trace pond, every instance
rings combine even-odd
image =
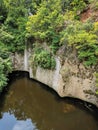
[[[98,130],[98,118],[97,113],[98,112],[93,109],[91,109],[91,111],[83,106],[83,103],[79,101],[72,99],[67,98],[61,99],[55,92],[51,90],[46,86],[40,83],[30,79],[26,77],[20,77],[22,78],[17,78],[11,83],[9,83],[8,88],[1,96],[0,99],[0,130]]]

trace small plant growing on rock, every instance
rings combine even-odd
[[[56,62],[52,54],[45,50],[40,50],[38,54],[38,51],[37,53],[35,52],[34,56],[33,61],[36,66],[39,66],[45,69],[53,69],[51,70],[55,69],[56,63]]]

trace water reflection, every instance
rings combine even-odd
[[[3,112],[2,119],[0,119],[0,130],[7,130],[5,129],[10,130],[39,130],[36,128],[36,124],[32,123],[31,119],[21,120],[17,120],[17,118],[13,115],[15,114],[10,114],[9,112],[5,112],[4,114]]]
[[[56,96],[58,95],[53,94],[43,87],[45,85],[40,84],[36,82],[26,78],[16,80],[12,85],[11,83],[10,88],[8,92],[1,98],[0,99],[0,111],[1,115],[0,126],[0,130],[98,130],[98,123],[95,117],[91,114],[83,109],[78,107],[70,102],[69,102],[66,100],[61,100]]]

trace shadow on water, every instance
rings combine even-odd
[[[60,98],[56,92],[50,88],[43,84],[34,80],[29,78],[29,73],[27,72],[20,71],[16,71],[10,74],[9,75],[9,84],[1,95],[0,98],[0,130],[2,129],[13,130],[98,130],[98,109],[93,105],[78,99],[68,98],[69,97],[64,98]],[[5,127],[8,125],[10,127]]]

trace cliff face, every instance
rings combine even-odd
[[[81,99],[85,101],[89,102],[96,105],[98,108],[98,97],[96,94],[95,80],[94,71],[93,69],[85,68],[81,62],[80,64],[77,60],[76,55],[72,55],[76,53],[71,53],[70,55],[64,58],[57,56],[55,57],[56,63],[56,68],[55,70],[51,70],[43,69],[38,66],[39,67],[35,67],[31,65],[30,59],[28,56],[28,63],[29,65],[28,70],[30,74],[30,77],[47,85],[52,88],[62,97],[71,97]],[[23,64],[24,58],[24,56],[21,56],[17,54],[13,58],[13,63],[15,68],[13,69],[18,70],[23,70],[25,71]],[[14,60],[14,59],[17,61],[17,65]],[[30,52],[28,52],[29,57],[30,56]]]
[[[70,61],[69,63],[67,58],[62,66],[61,64],[59,56],[58,58],[57,56],[56,61],[56,69],[55,71],[49,70],[45,70],[39,67],[36,68],[36,72],[34,74],[32,69],[31,68],[30,74],[31,78],[33,78],[47,85],[55,90],[61,97],[66,97],[64,96],[78,98],[91,103],[96,104],[94,105],[98,106],[98,100],[97,96],[95,92],[96,89],[95,84],[95,78],[93,74],[81,64],[78,66],[79,65],[75,65]]]
[[[98,68],[98,67],[94,68],[94,66],[98,61],[98,40],[97,36],[98,32],[98,4],[97,0],[93,0],[93,2],[86,1],[81,3],[81,4],[74,1],[73,4],[74,2],[75,7],[70,4],[69,5],[70,9],[68,9],[66,13],[66,18],[64,12],[64,20],[62,16],[62,12],[60,17],[58,17],[58,13],[60,13],[60,10],[56,15],[52,16],[55,21],[53,26],[52,22],[50,17],[51,11],[46,14],[48,15],[44,15],[43,10],[36,13],[35,15],[32,15],[28,22],[28,27],[27,32],[30,33],[30,39],[28,39],[28,44],[24,46],[26,47],[25,52],[23,56],[19,54],[15,53],[15,55],[13,55],[13,65],[15,70],[22,70],[27,71],[30,73],[30,77],[35,79],[47,85],[55,90],[61,97],[65,97],[65,96],[77,98],[81,99],[94,104],[98,107],[98,96],[96,93],[97,88],[96,87],[96,78],[94,74]],[[46,51],[51,52],[54,58],[54,53],[56,53],[55,58],[56,62],[56,66],[55,70],[50,70],[41,68],[38,66],[34,66],[33,59],[34,50],[37,50],[39,55],[39,53],[43,50]],[[93,66],[91,67],[85,67],[83,64],[84,60],[88,66]],[[49,26],[48,26],[46,18],[49,18]],[[39,21],[39,17],[43,17],[42,16],[44,17]],[[50,32],[48,37],[46,32]],[[37,48],[42,49],[42,50],[38,51]],[[38,21],[37,25],[34,21]],[[31,49],[33,46],[33,54]],[[42,6],[40,9],[43,9],[43,3]],[[81,63],[79,60],[79,55],[80,57]],[[83,6],[81,11],[80,7]],[[84,4],[86,4],[86,7],[84,7]],[[51,13],[55,15],[55,12]],[[85,53],[86,50],[89,53]],[[40,57],[38,58],[42,61]],[[43,57],[46,58],[46,55]],[[40,12],[42,12],[42,14],[39,13]],[[43,25],[47,25],[47,28],[46,26]],[[45,29],[42,28],[46,27]],[[37,17],[36,15],[38,13]],[[28,45],[31,44],[31,46]],[[52,27],[52,32],[51,30]],[[39,63],[41,62],[36,62]]]

